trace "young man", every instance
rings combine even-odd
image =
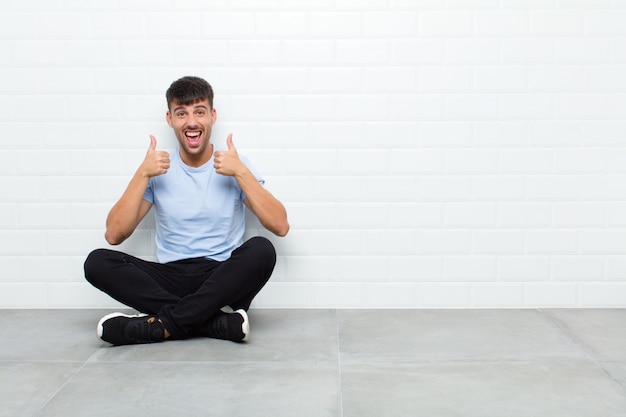
[[[205,80],[197,77],[184,77],[172,83],[166,93],[168,109],[166,119],[178,139],[179,147],[173,155],[157,150],[157,139],[152,135],[146,156],[121,197],[107,216],[105,239],[112,245],[120,244],[129,237],[151,208],[155,208],[157,258],[159,262],[149,262],[121,252],[105,249],[98,249],[89,254],[85,262],[85,277],[92,285],[143,314],[131,316],[120,313],[112,313],[102,318],[97,327],[97,335],[103,340],[115,345],[146,343],[203,336],[242,342],[248,339],[250,331],[247,311],[253,299],[269,279],[277,260],[272,242],[262,237],[255,237],[243,243],[245,206],[258,218],[263,226],[278,236],[285,236],[289,229],[285,207],[263,187],[264,182],[238,154],[230,134],[227,139],[227,151],[216,151],[210,140],[212,127],[218,115],[213,107],[213,90]]]

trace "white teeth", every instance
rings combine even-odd
[[[200,135],[200,132],[186,132],[186,136],[191,137],[196,137]]]

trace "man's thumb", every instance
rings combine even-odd
[[[156,149],[157,140],[156,139],[153,135],[150,135],[150,140],[151,142],[148,151],[155,151]]]
[[[227,140],[227,146],[229,151],[235,149],[235,147],[232,140],[232,133],[228,135]]]

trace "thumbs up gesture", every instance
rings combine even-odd
[[[236,149],[232,140],[232,134],[229,134],[226,141],[228,149],[225,151],[216,151],[214,154],[214,167],[217,173],[226,176],[234,176],[241,171],[243,164],[240,160]]]
[[[164,174],[166,173],[170,166],[170,160],[168,152],[163,151],[159,151],[156,149],[157,141],[153,135],[150,135],[150,145],[146,154],[146,156],[140,168],[144,175],[146,175],[148,178]]]

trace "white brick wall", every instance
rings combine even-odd
[[[142,159],[151,133],[158,137],[160,147],[171,148],[176,143],[164,121],[164,91],[172,80],[186,74],[202,75],[214,85],[219,117],[213,140],[222,147],[227,132],[267,178],[267,186],[288,208],[292,229],[285,239],[272,238],[280,253],[273,279],[256,301],[257,307],[422,308],[626,307],[626,5],[623,1],[443,0],[406,1],[298,0],[201,2],[189,0],[98,2],[31,0],[19,2],[0,2],[0,308],[110,307],[118,305],[85,283],[81,266],[88,251],[106,245],[102,235],[105,216]],[[150,216],[120,249],[154,260],[153,220]],[[268,234],[251,218],[247,235]]]

